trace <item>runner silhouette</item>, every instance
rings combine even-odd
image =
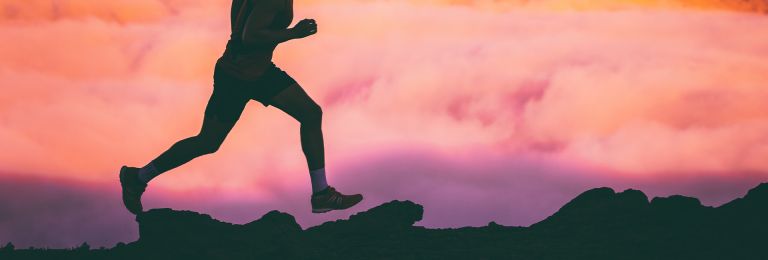
[[[313,213],[319,213],[348,208],[360,202],[362,198],[361,194],[344,195],[327,184],[325,176],[324,146],[321,128],[322,111],[320,106],[313,101],[296,81],[272,62],[273,51],[278,44],[290,40],[303,38],[317,33],[317,25],[313,19],[303,19],[292,28],[288,28],[293,19],[293,0],[233,0],[231,11],[231,27],[232,33],[223,54],[217,61],[214,72],[213,92],[206,107],[202,128],[197,135],[179,141],[142,168],[123,166],[119,174],[122,190],[123,203],[130,212],[137,214],[143,212],[141,197],[150,180],[199,156],[216,152],[240,116],[248,101],[252,99],[261,102],[265,107],[271,105],[283,111],[300,122],[300,135],[302,148],[309,169],[313,192],[310,201]]]

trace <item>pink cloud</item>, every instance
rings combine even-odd
[[[765,15],[686,11],[560,12],[524,10],[497,12],[465,7],[372,3],[328,4],[315,3],[297,10],[297,17],[316,17],[324,32],[308,39],[286,43],[278,49],[276,62],[292,74],[325,109],[329,165],[344,164],[348,156],[413,145],[448,151],[475,149],[500,152],[512,158],[517,154],[532,152],[628,174],[658,176],[697,171],[724,174],[735,172],[766,172],[766,137],[765,73],[768,38]],[[171,2],[145,3],[126,9],[113,9],[115,3],[78,8],[76,2],[63,2],[64,18],[37,19],[34,23],[3,23],[0,30],[10,41],[0,52],[4,58],[0,66],[1,84],[13,87],[2,97],[0,139],[14,146],[14,152],[0,154],[0,160],[7,170],[65,174],[88,180],[109,180],[121,163],[141,165],[177,140],[196,133],[210,90],[212,67],[228,36],[225,4],[203,13],[212,4],[193,4],[185,8]],[[250,107],[219,153],[201,158],[178,170],[186,173],[160,185],[182,189],[213,185],[244,190],[270,172],[303,172],[296,122],[274,109],[260,110]],[[156,18],[114,21],[103,10],[120,13],[123,18],[145,9],[158,13]],[[208,181],[209,172],[225,170],[234,173],[230,180]],[[23,16],[7,15],[11,21],[29,21]],[[306,176],[287,175],[298,181]]]

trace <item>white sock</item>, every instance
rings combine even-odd
[[[314,170],[310,171],[310,177],[312,185],[312,190],[313,194],[323,190],[327,188],[328,186],[325,174],[325,168],[321,168]]]
[[[139,180],[146,184],[152,179],[160,174],[151,161],[150,163],[149,163],[145,166],[140,169],[139,168],[138,176]]]

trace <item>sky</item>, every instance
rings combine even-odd
[[[279,45],[273,61],[294,78],[323,109],[328,181],[344,193],[362,193],[367,199],[351,210],[319,215],[310,214],[310,183],[299,141],[299,123],[275,108],[251,102],[218,153],[201,157],[154,179],[144,197],[145,208],[168,208],[199,211],[224,221],[247,223],[274,209],[290,213],[305,228],[393,200],[411,200],[425,206],[424,227],[482,226],[492,221],[505,225],[526,226],[546,218],[573,197],[590,188],[640,189],[651,197],[678,194],[699,197],[704,205],[717,206],[740,196],[768,178],[768,16],[768,2],[711,0],[646,1],[634,0],[610,1],[467,1],[427,0],[423,1],[295,0],[295,20],[315,18],[319,34]],[[177,141],[197,134],[212,86],[213,67],[229,37],[229,1],[135,0],[96,1],[74,0],[0,0],[0,144],[0,243],[11,241],[19,247],[72,247],[86,241],[98,247],[138,239],[137,224],[120,203],[118,173],[120,165],[143,166]]]

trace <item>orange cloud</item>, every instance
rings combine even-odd
[[[426,147],[462,157],[476,150],[513,157],[523,154],[540,155],[557,163],[593,166],[620,173],[652,176],[698,172],[726,175],[736,172],[767,172],[768,119],[765,88],[768,54],[768,18],[756,14],[684,11],[558,12],[543,10],[509,10],[490,12],[481,8],[384,2],[336,4],[315,2],[298,8],[296,18],[313,17],[320,23],[321,34],[279,46],[275,62],[295,77],[324,108],[329,170],[356,155],[394,148]],[[7,170],[111,182],[115,170],[123,163],[141,166],[176,141],[197,132],[210,91],[213,65],[229,34],[226,2],[194,3],[184,6],[172,1],[97,3],[88,7],[77,1],[57,1],[60,11],[29,11],[38,1],[2,4],[5,15],[0,27],[6,46],[0,49],[0,83],[5,91],[0,100],[0,142],[13,149],[0,153],[0,164]],[[160,178],[159,184],[178,189],[213,185],[237,191],[253,192],[253,185],[275,179],[306,182],[306,175],[280,173],[305,171],[298,141],[298,124],[278,110],[249,108],[218,154],[203,157],[177,170],[186,173]],[[228,172],[228,177],[211,181],[210,172]]]
[[[745,1],[735,0],[675,0],[671,1],[665,0],[570,0],[543,0],[539,1],[517,0],[511,1],[497,1],[514,6],[520,5],[537,8],[571,10],[585,10],[608,9],[614,10],[623,9],[649,8],[676,9],[701,9],[728,10],[752,12],[764,12],[768,11],[768,3],[761,0],[749,0]]]

